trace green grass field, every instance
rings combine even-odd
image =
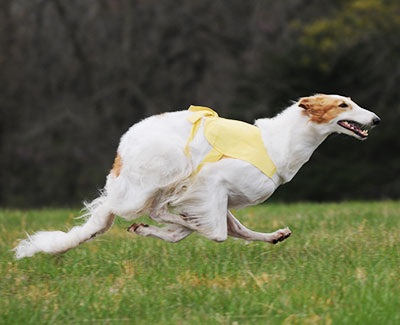
[[[288,225],[294,234],[285,242],[275,245],[231,239],[219,244],[194,235],[177,244],[171,244],[152,238],[137,237],[125,231],[128,223],[120,219],[108,233],[59,256],[40,254],[17,261],[10,250],[25,233],[40,230],[65,230],[77,223],[78,212],[69,210],[0,210],[1,273],[0,278],[0,322],[10,324],[71,323],[200,324],[400,324],[400,202],[354,202],[335,204],[269,204],[235,212],[240,220],[251,229],[268,232]]]

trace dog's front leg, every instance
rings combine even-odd
[[[240,223],[233,215],[230,211],[228,211],[227,218],[228,231],[228,235],[234,237],[244,239],[250,241],[263,241],[275,244],[280,241],[283,241],[291,235],[291,232],[289,228],[280,229],[272,233],[262,233],[253,231],[247,228]]]

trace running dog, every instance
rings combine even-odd
[[[223,242],[230,236],[252,241],[262,241],[274,244],[287,238],[292,234],[288,227],[271,233],[255,232],[242,225],[231,213],[229,209],[238,209],[257,204],[269,198],[279,185],[289,182],[299,170],[310,158],[315,149],[332,133],[343,133],[364,141],[368,136],[368,130],[362,128],[376,126],[381,120],[376,114],[360,107],[349,98],[336,95],[325,95],[319,94],[300,99],[275,117],[259,119],[252,125],[243,122],[222,119],[211,109],[203,107],[192,107],[188,110],[166,113],[150,117],[134,125],[122,136],[113,167],[107,177],[106,185],[97,199],[87,205],[87,221],[82,225],[73,227],[70,231],[40,231],[21,241],[14,250],[17,258],[29,257],[39,252],[55,254],[64,252],[105,232],[112,226],[116,215],[130,221],[146,214],[158,223],[167,224],[163,227],[134,223],[127,230],[137,235],[155,237],[170,242],[178,242],[194,232],[217,242]]]

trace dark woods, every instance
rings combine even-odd
[[[383,124],[371,133],[370,139],[361,143],[349,137],[333,137],[326,142],[292,182],[278,191],[276,198],[291,200],[321,200],[398,198],[400,194],[400,145],[397,134],[400,123],[400,3],[396,0],[307,1],[303,0],[271,1],[256,1],[98,0],[1,0],[0,5],[0,204],[11,206],[29,206],[78,204],[81,200],[92,198],[103,184],[114,159],[119,137],[135,122],[145,117],[165,111],[185,109],[191,104],[210,106],[224,116],[252,122],[255,118],[272,116],[299,97],[316,93],[337,93],[351,97],[359,104],[381,116]]]

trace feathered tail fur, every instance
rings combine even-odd
[[[104,233],[112,226],[115,216],[110,210],[107,204],[107,195],[102,195],[90,203],[86,204],[87,213],[82,216],[87,218],[86,222],[82,225],[73,227],[70,231],[66,232],[58,231],[41,231],[34,234],[26,239],[21,241],[14,249],[16,258],[20,259],[24,257],[30,257],[39,252],[43,252],[53,254],[61,253],[73,248],[97,235]]]

